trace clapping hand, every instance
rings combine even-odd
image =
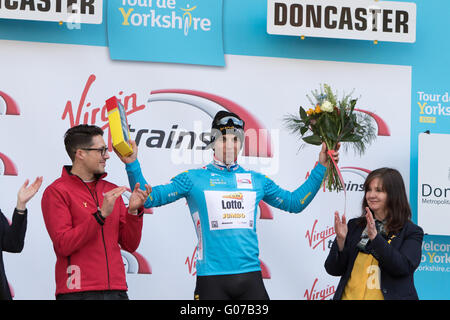
[[[109,191],[104,194],[102,207],[100,211],[103,218],[107,218],[112,212],[113,211],[116,200],[126,191],[126,187],[122,186],[123,187],[118,187],[113,189]]]
[[[26,204],[38,191],[41,185],[42,185],[43,177],[41,176],[42,177],[37,177],[33,183],[32,184],[28,186],[29,182],[28,178],[21,187],[18,192],[16,209],[23,210],[27,209],[26,208]]]
[[[137,183],[134,188],[129,200],[129,205],[128,212],[134,214],[135,214],[140,207],[142,207],[149,196],[151,194],[152,190],[151,186],[150,186],[146,184],[145,187],[146,190],[142,190],[139,188],[141,184]]]
[[[337,210],[335,213],[334,225],[336,236],[337,243],[338,245],[339,251],[343,250],[346,237],[348,230],[345,214],[342,217],[342,221]]]

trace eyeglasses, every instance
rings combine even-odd
[[[105,156],[107,151],[108,151],[108,147],[106,146],[99,148],[81,148],[82,150],[91,151],[96,151],[100,152],[101,156],[103,157]]]
[[[227,125],[230,121],[235,125],[243,127],[244,125],[244,121],[235,117],[231,116],[227,116],[229,117],[225,117],[217,121],[217,124],[222,125]]]

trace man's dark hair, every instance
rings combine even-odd
[[[75,126],[66,131],[64,138],[64,142],[66,150],[73,163],[77,149],[83,148],[87,148],[91,147],[93,143],[92,141],[93,137],[98,135],[103,136],[103,130],[95,125],[89,125],[84,124]]]

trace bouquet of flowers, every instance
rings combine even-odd
[[[369,145],[376,139],[376,130],[369,115],[359,112],[355,112],[355,107],[358,100],[352,98],[353,91],[349,94],[343,96],[341,100],[338,100],[337,93],[334,93],[329,85],[325,84],[320,86],[320,90],[315,90],[311,92],[314,99],[307,95],[312,107],[307,110],[300,106],[298,116],[294,115],[287,115],[284,119],[286,126],[291,132],[299,135],[306,144],[320,145],[325,142],[328,150],[335,150],[338,144],[341,143],[345,152],[350,147],[361,156]],[[333,160],[329,157],[327,171],[325,175],[324,184],[329,191],[339,191],[345,188],[341,179],[339,170]]]

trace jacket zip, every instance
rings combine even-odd
[[[71,274],[67,271],[71,270],[69,269],[71,265],[71,257],[70,254],[67,258],[68,262],[68,265],[66,270],[67,274],[67,279],[66,284],[68,288],[68,284],[69,284],[68,282],[70,278]]]
[[[104,246],[106,261],[107,274],[108,284],[108,290],[111,290],[110,283],[109,266],[108,257],[107,253],[105,240],[104,236],[104,232],[103,225],[101,228],[103,244]]]
[[[110,281],[109,268],[109,264],[107,252],[105,239],[104,235],[104,231],[103,224],[101,227],[102,239],[105,253],[107,274],[108,286],[108,290],[111,290]],[[98,201],[92,193],[88,186],[81,178],[77,176],[83,184],[87,189],[88,190],[97,206],[97,209],[100,210]],[[94,191],[96,194],[96,183],[95,185]]]

